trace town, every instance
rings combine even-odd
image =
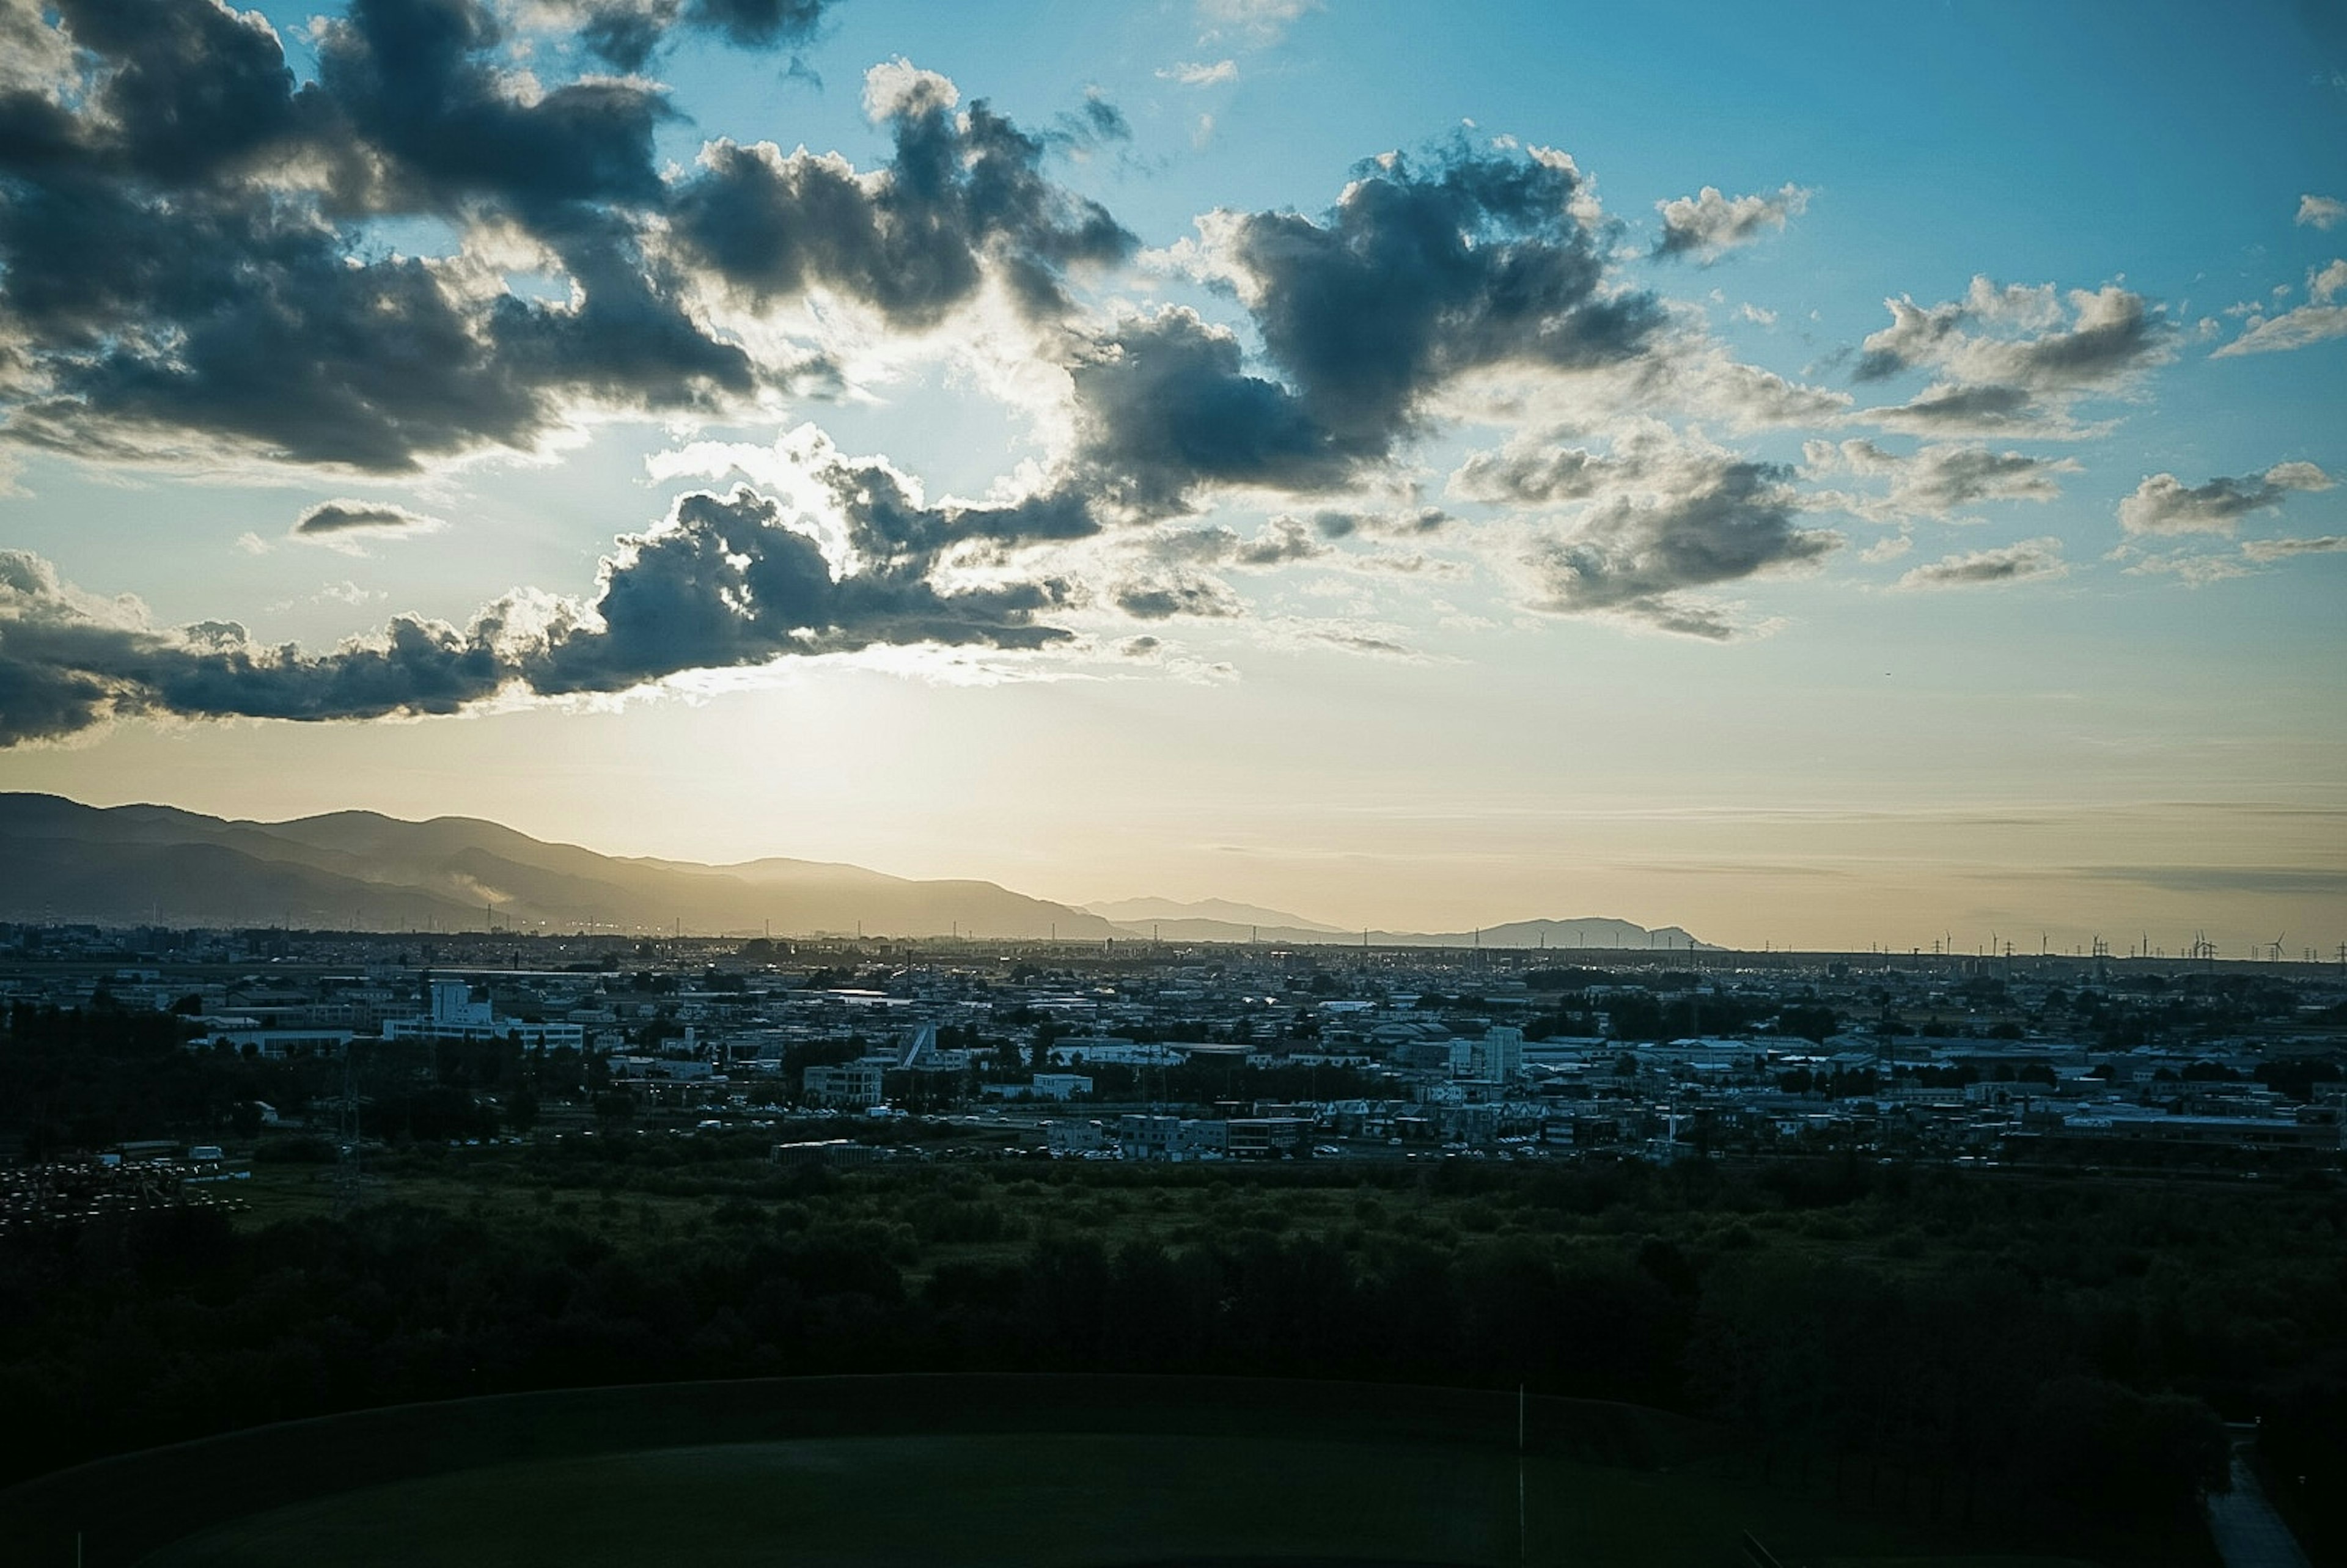
[[[637,1132],[679,1138],[755,1132],[779,1163],[994,1157],[1184,1162],[1256,1159],[1684,1160],[1845,1152],[1959,1164],[2150,1168],[2239,1177],[2340,1165],[2347,1097],[2347,977],[2337,965],[2154,958],[1594,951],[821,938],[802,940],[138,929],[0,926],[0,1000],[24,1040],[49,1020],[106,1012],[160,1019],[192,1060],[248,1069],[281,1098],[208,1102],[203,1123],[140,1124],[23,1096],[0,1151],[25,1163],[233,1165],[275,1142],[326,1139],[344,1162],[387,1143],[484,1144]]]

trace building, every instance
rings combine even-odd
[[[382,1027],[386,1040],[483,1041],[511,1040],[527,1048],[582,1050],[585,1032],[578,1023],[536,1023],[496,1017],[492,1002],[474,999],[472,984],[461,979],[436,979],[429,983],[429,1011],[408,1018],[386,1020]]]
[[[1303,1153],[1310,1123],[1298,1117],[1256,1117],[1234,1119],[1225,1123],[1225,1145],[1231,1156],[1257,1158],[1293,1157]]]
[[[894,1059],[887,1057],[866,1057],[848,1063],[812,1066],[804,1069],[802,1087],[805,1098],[816,1104],[831,1108],[865,1109],[884,1103],[884,1079]]]
[[[1184,1161],[1207,1157],[1220,1157],[1227,1151],[1229,1122],[1217,1120],[1193,1120],[1166,1115],[1128,1114],[1118,1118],[1115,1139],[1122,1158],[1151,1161]]]

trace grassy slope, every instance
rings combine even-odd
[[[1524,1552],[1517,1551],[1517,1466],[1512,1455],[1465,1447],[1233,1438],[1015,1434],[835,1440],[674,1450],[494,1468],[367,1490],[287,1509],[215,1532],[149,1559],[158,1568],[294,1568],[325,1563],[364,1568],[423,1562],[588,1568],[664,1559],[725,1568],[786,1559],[794,1564],[1085,1564],[1245,1553],[1474,1563],[1600,1562],[1696,1565],[1733,1560],[1739,1531],[1748,1528],[1799,1562],[1898,1552],[1902,1542],[1879,1525],[1828,1518],[1777,1493],[1696,1475],[1653,1475],[1535,1456],[1524,1465]]]

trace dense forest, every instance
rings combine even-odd
[[[594,1383],[850,1370],[1151,1370],[1514,1386],[1673,1408],[1730,1422],[1770,1475],[1986,1540],[2100,1540],[2188,1526],[2199,1489],[2222,1484],[2227,1447],[2219,1417],[2263,1417],[2265,1450],[2315,1540],[2335,1542],[2347,1365],[2346,1203],[2331,1191],[2196,1192],[1968,1178],[1854,1163],[1729,1173],[1702,1164],[1528,1171],[1458,1163],[1375,1171],[1310,1165],[1242,1173],[1030,1164],[775,1173],[750,1148],[622,1137],[586,1156],[529,1149],[466,1177],[484,1196],[248,1226],[195,1209],[19,1234],[0,1245],[0,1399],[11,1412],[5,1474],[15,1478],[88,1456],[266,1420],[395,1401]],[[430,1188],[436,1154],[388,1179]]]
[[[0,1235],[0,1482],[107,1453],[272,1420],[401,1401],[589,1384],[858,1370],[1202,1372],[1489,1386],[1632,1401],[1720,1421],[1757,1474],[1983,1542],[2065,1543],[2129,1557],[2193,1537],[2197,1496],[2225,1482],[2228,1420],[2258,1420],[2270,1488],[2320,1560],[2347,1547],[2347,1193],[2317,1173],[2258,1184],[1912,1166],[1854,1153],[1775,1162],[1336,1163],[1175,1167],[989,1159],[905,1161],[846,1172],[776,1169],[756,1131],[675,1139],[603,1120],[596,1136],[451,1151],[452,1118],[524,1115],[533,1097],[594,1098],[579,1070],[489,1048],[418,1063],[405,1092],[376,1099],[367,1202],[329,1218],[332,1148],[313,1133],[262,1137],[250,1188],[310,1198],[241,1214],[187,1208]],[[87,1143],[137,1127],[227,1125],[251,1099],[325,1092],[332,1064],[191,1056],[169,1020],[20,1011],[0,1060],[19,1137]]]

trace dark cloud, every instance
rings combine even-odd
[[[526,100],[492,67],[504,36],[494,15],[476,0],[354,0],[345,17],[326,25],[318,52],[321,87],[360,138],[386,156],[392,190],[368,199],[405,206],[489,198],[528,208],[569,201],[654,203],[662,190],[652,156],[652,133],[671,111],[661,95],[650,87],[610,80],[575,81]]]
[[[789,655],[854,651],[876,644],[932,642],[1030,648],[1066,638],[1066,632],[1032,623],[1035,613],[1061,601],[1056,585],[1027,583],[946,594],[928,580],[928,558],[900,557],[836,578],[814,538],[789,526],[776,502],[741,487],[725,497],[696,493],[679,502],[669,528],[625,540],[620,552],[605,563],[589,617],[557,632],[521,665],[530,687],[548,693],[621,690],[681,671],[761,664]]]
[[[1854,374],[1860,382],[1882,380],[1912,370],[1932,370],[1941,378],[1907,405],[1867,411],[1862,417],[1899,428],[1949,435],[2029,431],[2047,435],[2075,434],[2067,418],[2069,405],[2085,395],[2119,389],[2139,372],[2166,359],[2171,352],[2173,332],[2163,313],[2142,296],[2116,285],[2059,296],[2052,286],[1998,285],[1976,276],[1963,300],[1922,308],[1907,299],[1886,301],[1893,323],[1864,339]]]
[[[1118,107],[1095,89],[1088,92],[1079,111],[1059,115],[1051,139],[1080,153],[1116,143],[1129,142],[1133,137],[1129,120]]]
[[[97,600],[63,584],[49,563],[23,552],[0,552],[0,744],[69,735],[118,716],[252,717],[317,721],[452,712],[507,691],[557,694],[624,691],[681,671],[759,665],[782,658],[916,643],[1034,650],[1071,636],[1038,618],[1073,600],[1069,584],[1037,578],[947,589],[937,582],[941,556],[958,543],[1035,538],[1073,526],[1067,507],[1048,502],[998,508],[918,507],[883,466],[835,461],[817,476],[839,498],[855,548],[852,569],[835,572],[805,521],[750,488],[682,497],[662,527],[624,539],[602,566],[592,599],[580,604],[517,595],[488,607],[466,629],[403,615],[375,637],[318,654],[254,644],[241,626],[216,622],[173,630],[153,628],[134,604]],[[1167,613],[1214,613],[1194,584],[1174,583]]]
[[[1364,165],[1325,221],[1286,212],[1234,217],[1217,241],[1226,261],[1245,281],[1242,291],[1272,359],[1293,381],[1307,414],[1345,451],[1381,456],[1410,421],[1420,399],[1442,381],[1468,370],[1508,363],[1586,369],[1635,357],[1662,326],[1663,310],[1650,294],[1605,292],[1605,238],[1572,211],[1582,180],[1568,160],[1550,156],[1485,154],[1456,147],[1422,166],[1398,154]]]
[[[1588,227],[1573,209],[1583,184],[1569,161],[1551,153],[1487,154],[1456,147],[1420,162],[1394,154],[1361,166],[1335,209],[1319,220],[1289,211],[1219,215],[1209,228],[1213,269],[1239,295],[1262,339],[1268,363],[1262,373],[1247,368],[1238,337],[1179,307],[1129,318],[1078,351],[1071,364],[1079,430],[1076,461],[1087,485],[1108,503],[1146,515],[1182,511],[1201,487],[1259,487],[1298,494],[1344,488],[1389,459],[1398,443],[1417,428],[1425,401],[1463,373],[1502,365],[1589,370],[1638,359],[1662,326],[1663,310],[1651,295],[1606,289],[1604,232]]]
[[[682,27],[715,34],[742,48],[764,48],[800,44],[814,37],[827,6],[822,0],[608,0],[581,7],[581,39],[593,53],[621,70],[641,70],[657,49]]]
[[[1400,538],[1421,537],[1440,532],[1455,520],[1450,513],[1430,505],[1389,511],[1368,510],[1324,509],[1312,514],[1311,524],[1323,538],[1334,539],[1367,535]]]
[[[1451,477],[1451,487],[1464,498],[1524,507],[1537,507],[1587,499],[1600,493],[1611,480],[1613,465],[1605,458],[1581,448],[1526,444],[1497,450],[1471,453]]]
[[[291,531],[297,538],[329,538],[355,534],[391,535],[433,531],[446,526],[443,519],[420,514],[395,504],[335,498],[310,507],[300,515]]]
[[[203,437],[276,458],[388,472],[484,446],[529,446],[579,400],[647,409],[702,408],[755,386],[759,374],[740,349],[710,336],[679,301],[681,280],[643,245],[644,222],[667,194],[651,161],[651,130],[670,110],[652,88],[614,82],[574,82],[525,100],[497,69],[502,36],[493,16],[469,0],[362,0],[322,34],[319,82],[296,91],[275,35],[205,0],[68,0],[58,18],[79,49],[54,102],[24,91],[0,104],[0,327],[23,345],[0,392],[8,437],[89,456],[140,456]],[[353,220],[425,212],[514,224],[545,245],[580,297],[575,309],[503,292],[482,299],[434,264],[372,251]]]
[[[761,388],[826,380],[822,362],[761,364],[711,327],[692,301],[712,275],[761,300],[820,285],[871,302],[898,325],[928,326],[995,276],[1037,317],[1063,313],[1069,268],[1127,256],[1134,241],[1101,206],[1066,192],[1041,168],[1053,138],[1026,133],[979,102],[957,114],[952,84],[897,62],[869,98],[896,138],[891,162],[866,175],[835,159],[714,144],[701,173],[671,183],[655,162],[654,132],[675,115],[661,87],[589,76],[537,89],[517,82],[518,41],[485,0],[359,0],[317,30],[317,80],[298,87],[274,33],[208,0],[66,0],[53,21],[31,20],[48,87],[0,92],[0,338],[18,345],[0,369],[0,429],[7,438],[94,456],[169,456],[221,446],[270,458],[390,473],[482,447],[529,448],[583,407],[712,411]],[[675,27],[699,27],[748,46],[794,43],[820,23],[815,0],[651,0],[631,11],[570,7],[590,46],[625,56]],[[476,254],[441,262],[386,254],[369,225],[415,216],[443,220],[469,245],[484,231],[539,250],[550,290],[513,292]],[[1095,96],[1068,122],[1094,146],[1122,133],[1120,112]]]
[[[1866,411],[1864,417],[1882,425],[1925,434],[1950,434],[2021,432],[2041,424],[2046,414],[2026,388],[2007,385],[1954,386],[1932,386],[1903,405]]]
[[[2057,538],[2045,538],[1970,553],[1950,555],[1936,562],[1916,567],[1901,576],[1894,586],[1903,589],[1994,586],[2032,579],[2065,576],[2068,569],[2061,556],[2061,543]]]
[[[1942,346],[1958,338],[1966,313],[1963,304],[1949,303],[1926,308],[1914,305],[1911,299],[1884,302],[1893,317],[1893,325],[1871,334],[1864,341],[1852,375],[1861,382],[1887,379],[1937,356]]]
[[[1245,373],[1236,335],[1208,324],[1184,307],[1127,322],[1119,333],[1093,344],[1071,367],[1079,421],[1077,461],[1103,498],[1149,514],[1180,510],[1187,495],[1200,485],[1261,486],[1294,492],[1334,488],[1351,481],[1368,455],[1349,447],[1312,417],[1301,398],[1276,382]]]
[[[1178,617],[1210,618],[1233,618],[1242,615],[1245,610],[1228,586],[1212,579],[1188,574],[1180,574],[1168,578],[1124,583],[1112,589],[1111,597],[1116,607],[1141,620],[1164,620]]]
[[[1285,516],[1273,518],[1252,538],[1245,538],[1225,527],[1169,530],[1155,537],[1152,549],[1160,559],[1207,566],[1268,568],[1327,556],[1332,551],[1301,519]]]
[[[2135,536],[2168,536],[2201,533],[2231,534],[2243,516],[2279,506],[2291,493],[2327,490],[2334,483],[2327,473],[2312,463],[2292,462],[2275,466],[2261,476],[2248,477],[2218,477],[2198,487],[2186,487],[2172,474],[2162,473],[2147,477],[2119,504],[2118,518],[2126,533]]]
[[[304,114],[277,38],[264,21],[219,5],[181,0],[59,0],[56,10],[76,45],[107,62],[97,91],[70,136],[87,138],[110,164],[138,174],[173,182],[201,179],[302,135]]]
[[[901,326],[927,327],[977,292],[991,262],[1030,313],[1048,318],[1065,313],[1068,268],[1121,261],[1136,243],[1102,206],[1066,191],[1042,173],[1046,139],[1022,131],[980,101],[957,115],[949,83],[923,75],[875,102],[894,135],[894,156],[885,168],[863,175],[835,157],[718,140],[703,151],[702,171],[676,192],[671,220],[686,256],[763,304],[822,287],[862,300]],[[1089,104],[1112,117],[1114,107],[1094,98]]]
[[[1724,641],[1735,634],[1734,623],[1716,607],[1686,599],[1685,591],[1816,563],[1841,543],[1833,532],[1801,529],[1797,523],[1797,499],[1779,467],[1727,456],[1681,455],[1665,491],[1643,496],[1614,495],[1593,507],[1564,531],[1542,540],[1530,560],[1541,590],[1533,607],[1559,614],[1608,614],[1634,618],[1665,630]]]
[[[2058,477],[2079,470],[2075,460],[2045,458],[2010,451],[2000,453],[1980,446],[1931,445],[1905,456],[1892,452],[1870,440],[1853,439],[1836,444],[1821,441],[1804,443],[1804,476],[1812,478],[1842,472],[1890,480],[1887,495],[1831,497],[1855,514],[1882,520],[1923,516],[1944,517],[1968,506],[1985,501],[2050,501],[2061,495]]]
[[[494,693],[512,674],[483,637],[408,617],[395,619],[378,641],[313,658],[251,644],[241,627],[215,621],[169,632],[149,628],[133,607],[91,600],[64,585],[47,562],[23,552],[0,551],[0,744],[68,735],[118,714],[169,713],[193,717],[365,718],[397,712],[446,712]]]

